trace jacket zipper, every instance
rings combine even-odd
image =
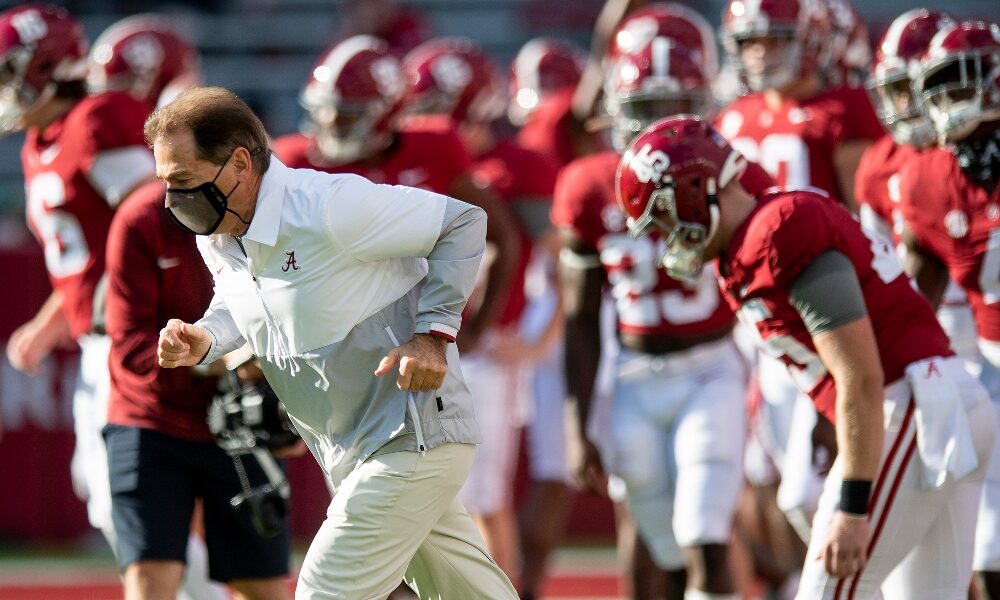
[[[426,447],[422,429],[421,421],[417,411],[413,392],[407,392],[407,404],[413,420],[418,447],[419,452],[422,454],[426,452]],[[394,346],[398,347],[400,345],[398,340],[391,329],[387,324],[385,330]]]
[[[281,331],[275,322],[265,302],[261,289],[259,281],[253,271],[252,264],[247,252],[239,237],[233,236],[245,258],[247,263],[247,269],[253,280],[255,291],[264,313],[269,329],[274,332],[273,338],[279,348],[277,350],[285,357],[290,358],[291,354],[289,350],[286,346],[281,336]]]

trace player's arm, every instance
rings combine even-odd
[[[583,449],[582,463],[577,466],[577,477],[581,484],[593,491],[599,491],[601,468],[600,457],[595,446],[587,439],[586,431],[590,415],[594,388],[601,355],[601,338],[600,317],[604,274],[600,264],[597,249],[582,242],[570,230],[563,230],[561,234],[563,241],[559,264],[559,277],[565,317],[565,365],[567,390],[577,415],[577,437]]]
[[[64,298],[60,292],[54,290],[33,318],[16,329],[11,335],[6,348],[8,359],[15,368],[23,372],[34,375],[39,374],[42,362],[62,341],[71,339],[69,324],[62,309]]]
[[[903,225],[902,240],[906,249],[906,255],[904,266],[907,273],[914,281],[921,292],[936,309],[941,303],[949,282],[949,274],[946,266],[939,257],[926,248],[908,226]]]
[[[460,345],[464,351],[474,347],[479,338],[500,315],[507,297],[506,291],[512,283],[516,274],[520,258],[520,244],[513,215],[510,209],[505,205],[489,190],[476,185],[469,174],[463,173],[454,180],[449,190],[449,195],[483,209],[487,215],[486,240],[495,245],[496,256],[489,269],[482,302],[470,321],[463,326],[463,333]]]
[[[790,290],[790,300],[810,332],[819,357],[836,384],[836,433],[843,480],[840,505],[821,554],[829,573],[842,577],[855,572],[864,566],[870,533],[867,518],[870,489],[877,472],[883,445],[883,411],[884,379],[877,344],[856,273],[850,260],[840,252],[828,251],[818,257],[798,275]]]
[[[855,175],[863,154],[872,145],[872,139],[848,139],[835,148],[833,155],[833,161],[841,199],[852,213],[859,214],[859,203],[855,196]]]

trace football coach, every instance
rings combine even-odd
[[[148,117],[144,133],[155,154],[157,177],[167,183],[165,208],[179,225],[197,236],[198,249],[214,277],[214,298],[205,316],[193,324],[172,319],[160,333],[157,359],[164,368],[207,364],[248,341],[292,420],[337,491],[307,553],[296,588],[296,599],[384,599],[403,579],[423,598],[517,599],[511,583],[491,559],[476,528],[456,496],[469,470],[478,436],[470,395],[461,375],[454,339],[484,250],[486,216],[482,210],[452,198],[402,186],[376,185],[361,177],[287,168],[271,155],[264,126],[246,104],[225,88],[191,88]]]

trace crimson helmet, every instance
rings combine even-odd
[[[815,70],[821,66],[823,44],[831,32],[829,12],[818,0],[730,0],[722,16],[721,35],[724,47],[752,91],[781,88]],[[785,42],[784,56],[763,57],[760,65],[747,64],[744,60],[742,48],[747,41],[763,38]]]
[[[933,125],[919,104],[913,90],[913,80],[919,72],[920,60],[926,53],[931,41],[938,31],[955,25],[955,20],[944,12],[922,9],[915,9],[903,13],[892,22],[876,48],[875,60],[868,86],[873,106],[897,143],[924,147],[934,142],[936,136]]]
[[[530,40],[521,48],[512,62],[509,83],[510,96],[508,108],[508,118],[516,125],[523,125],[532,112],[545,101],[547,96],[568,89],[575,89],[581,78],[587,54],[576,45],[560,39],[540,37]]]
[[[916,85],[942,143],[959,141],[974,131],[981,123],[1000,119],[1000,26],[979,21],[967,21],[941,30],[933,37],[921,63]]]
[[[821,53],[821,66],[824,70],[829,84],[845,84],[851,87],[859,87],[863,85],[872,63],[872,51],[868,29],[853,4],[848,0],[824,0],[832,29],[832,34]]]
[[[405,92],[405,81],[399,61],[390,52],[386,42],[371,36],[360,35],[351,37],[337,44],[322,55],[313,70],[300,96],[300,103],[308,111],[310,132],[314,134],[319,150],[327,160],[341,164],[364,158],[386,145],[391,137],[392,121],[399,109]]]
[[[406,111],[411,114],[432,114],[449,116],[457,122],[489,122],[501,116],[505,108],[500,79],[496,65],[480,46],[469,40],[458,38],[442,38],[426,42],[415,48],[404,58],[403,66],[407,84]]]
[[[88,85],[92,91],[123,90],[152,106],[169,102],[176,93],[168,93],[161,101],[161,95],[170,85],[171,91],[197,84],[200,79],[200,60],[196,48],[169,19],[156,15],[138,15],[123,19],[106,29],[92,46],[89,61]]]
[[[717,232],[720,215],[718,197],[719,191],[740,175],[746,167],[746,160],[708,123],[696,115],[678,115],[655,123],[633,140],[619,162],[616,177],[616,198],[626,217],[630,237],[638,238],[654,231],[666,239],[665,250],[658,260],[658,265],[664,268],[670,276],[679,279],[692,279],[699,275],[703,266],[703,252]]]
[[[710,105],[710,91],[706,75],[688,52],[667,37],[656,37],[638,51],[620,55],[610,67],[605,85],[605,105],[612,122],[612,144],[621,153],[632,139],[650,124],[671,115],[701,113]]]
[[[682,4],[668,2],[666,3],[654,3],[629,13],[617,27],[611,38],[605,59],[608,64],[613,64],[619,56],[637,52],[657,37],[665,37],[674,40],[676,44],[688,50],[710,80],[719,71],[718,56],[713,28],[701,14]]]
[[[23,117],[27,111],[54,97],[59,83],[84,80],[86,75],[86,57],[87,46],[80,24],[63,9],[39,4],[29,4],[10,9],[0,15],[0,135],[24,128]]]

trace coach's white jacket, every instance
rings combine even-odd
[[[360,463],[376,452],[427,449],[446,442],[479,443],[470,395],[461,375],[455,344],[447,345],[449,371],[441,390],[408,394],[395,387],[396,372],[377,378],[372,374],[389,349],[409,340],[414,333],[436,332],[453,338],[460,326],[461,312],[472,289],[485,244],[485,214],[481,209],[448,197],[413,188],[373,184],[362,177],[288,168],[273,157],[261,183],[252,223],[242,239],[223,234],[198,237],[198,247],[215,280],[215,293],[211,307],[197,324],[207,329],[214,341],[203,363],[211,362],[248,341],[296,427],[335,486]]]

